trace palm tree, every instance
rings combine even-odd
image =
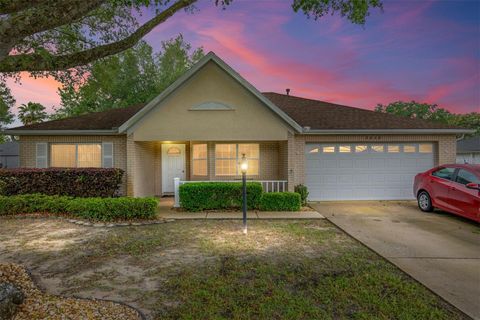
[[[18,117],[23,124],[26,125],[42,122],[47,119],[48,115],[45,111],[45,107],[42,104],[33,102],[29,102],[26,104],[22,104],[19,108],[19,112]]]

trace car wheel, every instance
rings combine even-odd
[[[417,197],[418,205],[421,210],[425,212],[429,212],[433,211],[433,208],[430,196],[427,191],[421,191],[418,195]]]

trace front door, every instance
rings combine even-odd
[[[185,144],[162,144],[162,194],[168,194],[174,192],[174,178],[180,178],[180,180],[185,180]]]

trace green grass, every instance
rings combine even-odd
[[[241,234],[241,221],[178,221],[173,223],[141,227],[116,228],[90,234],[86,230],[82,242],[69,244],[61,251],[45,252],[34,247],[9,249],[20,258],[41,253],[41,260],[31,262],[41,269],[44,265],[46,275],[55,274],[61,281],[64,293],[90,295],[96,291],[108,290],[116,300],[121,300],[140,308],[152,319],[464,319],[463,315],[421,285],[326,221],[250,221],[248,236]],[[38,227],[24,222],[18,230],[33,230],[29,237],[39,238]],[[10,223],[7,229],[22,241],[23,235]],[[0,224],[0,239],[8,240],[4,232]]]

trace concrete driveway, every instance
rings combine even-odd
[[[480,227],[475,223],[443,212],[425,213],[421,212],[413,201],[347,201],[343,202],[325,202],[311,203],[312,207],[352,236],[383,256],[420,282],[461,310],[475,319],[480,319]]]

